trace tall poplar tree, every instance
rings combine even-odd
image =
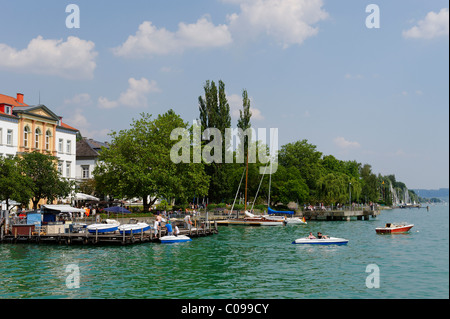
[[[211,128],[215,128],[219,130],[222,138],[221,155],[221,163],[214,162],[206,165],[206,172],[211,178],[209,195],[212,201],[219,202],[227,198],[229,192],[228,181],[229,175],[227,172],[228,166],[224,165],[225,161],[226,152],[230,151],[230,138],[227,138],[227,128],[231,128],[231,120],[229,104],[226,97],[225,86],[224,82],[219,79],[218,88],[214,81],[207,80],[204,86],[204,96],[199,96],[198,100],[199,104],[200,120],[202,132],[206,129]]]

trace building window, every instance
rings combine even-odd
[[[58,161],[58,164],[57,169],[61,176],[62,176],[63,172],[63,161]]]
[[[8,131],[7,129],[7,138],[6,143],[8,146],[12,146],[13,142],[13,130],[9,129]]]
[[[41,133],[40,129],[38,128],[36,128],[35,131],[35,148],[38,149],[39,149],[39,140]]]
[[[71,141],[69,140],[67,140],[66,148],[66,152],[67,154],[71,154]]]
[[[46,150],[50,150],[50,144],[51,134],[50,130],[47,130],[45,138],[45,148]]]
[[[69,178],[70,178],[71,174],[71,162],[66,162],[66,177]]]
[[[59,139],[58,146],[58,152],[62,153],[63,151],[63,139]]]
[[[89,179],[89,165],[84,165],[86,166],[81,166],[82,172],[82,178],[85,179]]]
[[[28,148],[29,146],[29,140],[31,132],[29,127],[27,126],[25,126],[24,131],[24,139],[23,144],[25,148]]]
[[[0,145],[4,144],[3,143],[3,130],[4,129],[0,128]]]
[[[5,113],[9,115],[11,115],[11,107],[6,105],[5,106]]]

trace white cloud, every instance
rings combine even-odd
[[[424,20],[420,20],[417,25],[408,30],[403,31],[403,37],[408,38],[417,38],[430,39],[442,36],[449,36],[449,8],[442,8],[439,13],[429,12],[426,16]]]
[[[95,59],[98,53],[94,51],[95,44],[91,41],[83,40],[72,36],[68,37],[66,41],[51,39],[44,39],[41,35],[36,38],[31,40],[26,48],[20,51],[0,42],[0,68],[21,72],[28,72],[37,74],[54,75],[69,79],[93,79],[96,64]]]
[[[359,80],[364,78],[363,77],[361,74],[357,74],[353,75],[349,73],[347,73],[346,75],[345,73],[345,78],[348,79],[355,79]]]
[[[108,139],[108,133],[110,133],[110,129],[93,129],[91,124],[83,114],[83,110],[80,108],[76,108],[73,113],[71,111],[71,116],[63,119],[63,122],[79,130],[82,136],[87,137],[91,137],[95,139]],[[97,128],[97,125],[94,126]]]
[[[187,49],[198,48],[223,47],[232,42],[232,37],[228,30],[228,26],[224,25],[215,26],[206,16],[199,19],[196,23],[192,24],[179,23],[177,32],[172,32],[164,28],[158,28],[149,21],[144,21],[139,27],[135,35],[130,35],[126,41],[120,46],[113,49],[114,54],[118,56],[131,57],[150,55],[162,55],[172,53],[180,53]]]
[[[231,117],[237,119],[240,117],[240,112],[238,111],[242,110],[242,96],[241,96],[237,94],[233,94],[231,95],[227,95],[227,98],[230,108]],[[253,102],[251,97],[249,97],[250,101],[250,112],[252,113],[251,120],[263,120],[264,118],[260,110],[251,106]]]
[[[314,36],[318,33],[318,28],[313,25],[328,17],[328,13],[322,10],[323,0],[230,0],[225,2],[239,3],[241,11],[239,14],[235,13],[228,16],[230,30],[235,34],[246,37],[249,36],[255,38],[262,34],[272,37],[280,45],[284,48],[294,44],[300,45],[308,38]]]
[[[344,137],[336,137],[334,140],[335,145],[342,149],[359,148],[360,146],[361,145],[357,142],[354,142],[346,140]]]
[[[68,99],[64,99],[64,104],[67,105],[87,106],[93,104],[90,94],[86,93],[82,93],[76,95],[71,98]]]
[[[127,91],[121,93],[117,101],[112,101],[103,96],[98,99],[98,106],[101,108],[114,108],[119,106],[119,105],[131,107],[143,107],[147,106],[147,94],[152,93],[161,92],[155,80],[150,81],[146,78],[142,78],[139,80],[132,78],[128,79],[129,86]]]

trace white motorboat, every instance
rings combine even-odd
[[[307,224],[307,223],[304,217],[303,218],[295,217],[287,217],[285,221],[287,225],[302,224]]]
[[[168,243],[185,242],[191,241],[193,240],[189,237],[184,235],[173,236],[175,235],[167,235],[169,236],[164,236],[160,238],[161,243]]]
[[[305,237],[303,238],[299,238],[292,242],[292,244],[308,244],[329,245],[333,245],[331,244],[339,245],[343,245],[348,243],[347,239],[333,237],[323,238],[316,238],[310,239],[309,237]]]
[[[140,233],[146,231],[150,229],[150,225],[149,225],[146,223],[137,223],[135,224],[124,224],[119,226],[118,229],[120,233],[121,234],[125,233],[126,234],[133,234]]]
[[[117,230],[120,224],[120,223],[114,220],[106,220],[106,223],[101,223],[88,225],[86,228],[87,229],[89,233],[102,233],[113,232]]]

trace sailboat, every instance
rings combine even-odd
[[[239,217],[225,221],[220,222],[220,224],[235,225],[260,226],[274,226],[285,225],[286,221],[286,217],[262,215],[264,216],[252,214],[254,202],[250,211],[247,210],[247,196],[248,174],[248,152],[247,154],[246,167],[244,172],[246,176],[245,185],[245,193],[244,214],[245,214],[244,218],[239,218]],[[232,206],[231,211],[233,210],[240,187],[242,183],[243,174]],[[261,178],[260,184],[255,198],[256,199],[260,187],[262,182],[263,174]],[[270,209],[269,204],[268,207]]]
[[[268,213],[269,217],[273,218],[276,216],[271,216],[269,215],[277,214],[290,215],[294,215],[294,211],[277,211],[270,208],[270,197],[271,185],[272,167],[272,163],[270,163],[269,187],[268,202]],[[304,217],[300,219],[299,217],[284,217],[284,220],[286,225],[300,224],[306,224],[306,221]]]

